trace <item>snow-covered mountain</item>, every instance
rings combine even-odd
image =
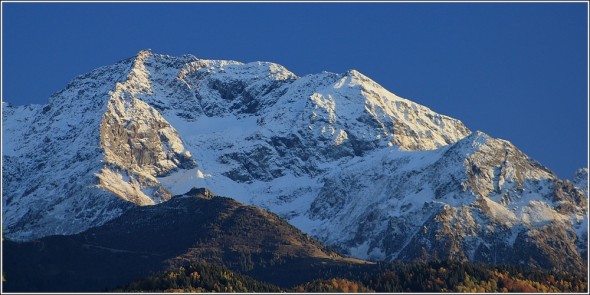
[[[11,239],[28,240],[52,234],[71,234],[105,223],[133,206],[155,204],[199,186],[275,212],[295,226],[354,257],[379,260],[424,260],[446,258],[492,263],[519,263],[559,269],[584,267],[587,248],[587,182],[563,180],[506,141],[492,138],[481,132],[472,132],[458,120],[436,113],[424,106],[396,96],[359,72],[351,70],[343,74],[323,73],[299,77],[279,65],[271,63],[202,60],[190,55],[175,57],[143,51],[136,56],[76,78],[63,90],[53,95],[45,106],[3,106],[3,233]]]

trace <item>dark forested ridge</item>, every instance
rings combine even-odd
[[[284,268],[285,263],[289,260],[291,270],[295,270],[302,275],[299,282],[303,282],[310,277],[304,270],[310,265],[351,264],[363,264],[368,262],[345,258],[290,225],[276,215],[252,206],[246,206],[226,197],[214,197],[206,190],[192,190],[189,194],[175,197],[164,203],[152,206],[137,207],[106,224],[79,234],[66,236],[52,236],[29,242],[21,243],[3,240],[3,268],[6,273],[5,291],[51,291],[55,292],[74,291],[97,291],[108,289],[163,271],[177,269],[191,263],[206,262],[227,267],[232,270],[255,275],[259,278],[274,277],[269,272]]]
[[[544,292],[559,293],[566,292],[587,293],[587,278],[561,273],[555,274],[539,271],[529,271],[523,268],[507,266],[494,267],[468,263],[446,261],[417,264],[389,263],[359,266],[347,265],[333,266],[320,270],[316,269],[312,272],[316,278],[306,282],[288,287],[280,287],[269,282],[258,281],[246,276],[231,271],[223,267],[210,265],[191,265],[138,280],[114,290],[121,292],[350,292],[460,292],[472,293],[481,292],[514,292],[535,293]],[[288,264],[283,266],[288,270]]]
[[[192,264],[185,267],[181,267],[177,269],[164,272],[142,279],[136,280],[126,286],[117,288],[111,291],[120,292],[188,292],[192,293],[203,292],[284,292],[285,289],[272,284],[261,282],[244,275],[234,272],[222,266],[207,264]]]

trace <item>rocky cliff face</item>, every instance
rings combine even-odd
[[[134,205],[150,205],[170,198],[170,193],[154,178],[177,169],[191,168],[196,165],[189,152],[185,150],[174,128],[162,118],[155,109],[134,97],[137,91],[148,91],[138,62],[145,58],[146,54],[139,54],[136,58],[125,60],[111,66],[100,68],[88,74],[77,77],[63,90],[54,94],[45,106],[16,106],[3,105],[3,217],[4,233],[14,239],[26,240],[53,234],[72,234],[103,223],[119,215]]]
[[[155,109],[135,96],[144,93],[153,93],[149,76],[144,64],[149,57],[149,52],[141,52],[133,61],[131,70],[126,81],[116,84],[115,89],[109,95],[106,111],[102,117],[100,128],[100,145],[104,152],[104,161],[109,164],[102,169],[97,175],[100,187],[115,194],[119,197],[139,205],[152,205],[170,198],[170,193],[158,183],[155,177],[166,175],[177,169],[189,169],[196,166],[196,162],[192,159],[189,151],[185,150],[183,144],[176,131]]]
[[[3,107],[4,137],[4,214],[5,234],[11,238],[29,239],[56,233],[74,233],[110,220],[134,204],[149,205],[165,201],[173,194],[180,194],[195,186],[207,187],[219,194],[271,210],[306,232],[354,257],[378,260],[424,260],[450,258],[490,263],[521,263],[547,268],[563,269],[569,265],[583,267],[587,241],[587,184],[558,179],[553,173],[521,152],[509,142],[471,131],[458,120],[434,112],[426,107],[396,96],[354,69],[343,74],[323,73],[299,77],[277,64],[203,60],[190,56],[174,57],[142,51],[135,57],[77,78],[64,90],[54,95],[46,106]]]

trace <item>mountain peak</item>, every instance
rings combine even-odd
[[[367,77],[366,76],[354,69],[350,69],[344,74],[347,76],[363,77]]]
[[[145,62],[149,60],[154,54],[151,49],[143,49],[145,50],[140,50],[132,59],[133,61],[130,74],[134,73],[134,70],[144,69],[144,66]]]
[[[136,57],[142,57],[147,56],[153,54],[153,53],[152,49],[148,49],[150,48],[146,49],[143,49],[139,51],[136,55]]]
[[[365,85],[370,87],[383,88],[369,77],[354,69],[350,69],[343,74],[342,75],[343,77],[350,78],[349,85],[361,85],[361,86]]]
[[[306,232],[359,258],[390,259],[424,259],[453,258],[490,262],[491,245],[501,244],[507,254],[515,247],[544,247],[539,251],[519,254],[540,262],[540,252],[558,247],[517,238],[537,233],[550,223],[559,226],[559,232],[577,232],[565,237],[565,249],[582,249],[583,215],[587,213],[582,193],[570,183],[561,180],[506,141],[493,138],[480,131],[471,132],[461,121],[435,112],[427,107],[395,95],[356,70],[350,70],[343,74],[325,73],[298,77],[280,65],[272,63],[197,59],[191,56],[175,57],[144,50],[133,58],[92,71],[73,80],[67,88],[55,94],[48,105],[28,108],[12,108],[3,114],[3,144],[9,152],[3,154],[3,225],[7,237],[25,240],[56,234],[72,234],[103,224],[134,207],[190,198],[171,198],[183,194],[195,187],[207,187],[221,195],[232,196],[245,203],[260,206],[282,216]],[[582,256],[570,251],[564,256],[578,265]],[[565,260],[553,256],[549,266],[562,267]]]

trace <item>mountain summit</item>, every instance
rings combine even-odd
[[[17,240],[29,240],[56,234],[73,234],[103,224],[133,207],[158,204],[198,186],[271,211],[305,232],[351,256],[370,260],[432,260],[445,258],[478,262],[524,264],[550,269],[585,269],[587,245],[587,189],[563,180],[505,140],[495,139],[479,131],[473,133],[458,120],[436,113],[426,107],[393,94],[354,69],[342,74],[326,72],[299,77],[278,64],[263,62],[242,63],[234,61],[199,59],[191,55],[176,57],[141,51],[138,55],[75,78],[67,87],[51,96],[47,105],[11,106],[3,104],[3,221],[5,237]]]

